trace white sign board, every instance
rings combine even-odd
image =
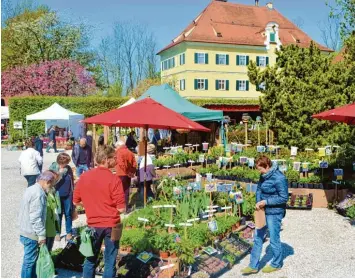
[[[14,121],[13,123],[14,129],[23,129],[22,122],[23,121]]]

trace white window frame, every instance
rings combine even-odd
[[[184,91],[185,90],[186,82],[185,84],[185,79],[181,79],[180,82],[180,91]]]
[[[227,65],[227,54],[218,54],[218,65]],[[224,63],[221,63],[221,57],[224,57]]]
[[[204,79],[200,78],[197,78],[197,90],[206,90],[205,87],[206,89],[205,84],[205,79],[203,78]],[[199,88],[200,85],[203,85],[203,88]]]
[[[245,80],[239,80],[239,86],[238,90],[241,91],[247,91],[247,81]]]
[[[262,67],[266,67],[267,65],[266,64],[266,60],[267,60],[266,56],[259,56],[259,66]]]
[[[239,66],[247,66],[247,55],[239,55]]]
[[[227,84],[226,80],[218,80],[218,90],[224,91],[226,90],[226,86]]]
[[[206,64],[206,53],[197,53],[197,64]],[[200,63],[200,59],[202,58],[203,55],[203,63]]]

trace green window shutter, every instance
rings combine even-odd
[[[241,56],[237,55],[236,58],[236,65],[240,65],[239,58]]]
[[[194,59],[196,65],[198,62],[198,54],[196,53],[194,55]]]
[[[206,53],[205,56],[205,64],[208,64],[208,53]]]
[[[205,90],[208,90],[208,79],[205,79]]]
[[[256,59],[256,65],[259,66],[259,56],[257,56]]]
[[[229,55],[227,53],[226,58],[226,65],[229,65]]]
[[[266,65],[269,65],[269,57],[266,57]]]
[[[182,57],[184,56],[180,55],[180,65],[184,64],[182,62]]]
[[[260,91],[259,84],[256,84],[256,91]]]
[[[239,80],[237,80],[236,83],[236,90],[239,91]]]
[[[275,42],[275,33],[270,33],[270,42]]]
[[[194,89],[197,90],[198,86],[198,80],[196,79],[194,79]]]
[[[216,65],[220,64],[219,63],[219,54],[216,54]]]
[[[226,89],[228,92],[229,88],[229,80],[226,80]]]
[[[246,56],[246,65],[249,65],[249,56]]]
[[[183,55],[183,64],[185,64],[185,52]]]
[[[249,81],[246,81],[246,91],[249,91]]]
[[[218,84],[219,80],[216,80],[215,85],[217,91],[218,89]]]
[[[175,67],[175,57],[173,57],[172,60],[172,67]]]

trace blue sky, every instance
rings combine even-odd
[[[155,35],[159,49],[170,43],[172,39],[182,31],[208,4],[212,0],[98,0],[39,0],[38,2],[48,5],[52,9],[59,12],[60,16],[64,19],[74,22],[84,22],[89,24],[93,27],[92,42],[93,46],[97,46],[102,38],[111,34],[115,21],[136,21],[148,26],[148,27]],[[289,19],[302,18],[303,22],[302,29],[316,41],[323,44],[319,27],[319,22],[327,18],[330,9],[325,5],[326,0],[273,0],[274,7]],[[228,0],[228,2],[254,5],[254,0]],[[264,5],[270,0],[259,0],[260,5]]]

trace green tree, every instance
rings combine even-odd
[[[314,119],[310,116],[316,113],[355,101],[355,68],[354,63],[346,66],[343,62],[336,64],[332,63],[332,56],[322,54],[313,41],[309,48],[303,48],[293,45],[282,47],[280,51],[276,51],[277,61],[275,65],[262,70],[252,61],[248,67],[250,82],[258,85],[265,84],[260,102],[263,117],[275,134],[279,144],[294,145],[301,148],[322,146],[330,143],[341,144],[349,140],[351,129],[348,125]]]
[[[34,10],[27,9],[22,13],[6,20],[5,25],[2,29],[2,70],[4,70],[18,66],[34,64],[50,60],[67,59],[72,59],[87,67],[91,65],[94,55],[89,49],[88,28],[82,24],[76,25],[64,23],[59,18],[56,12],[51,11],[46,7],[41,6]]]

